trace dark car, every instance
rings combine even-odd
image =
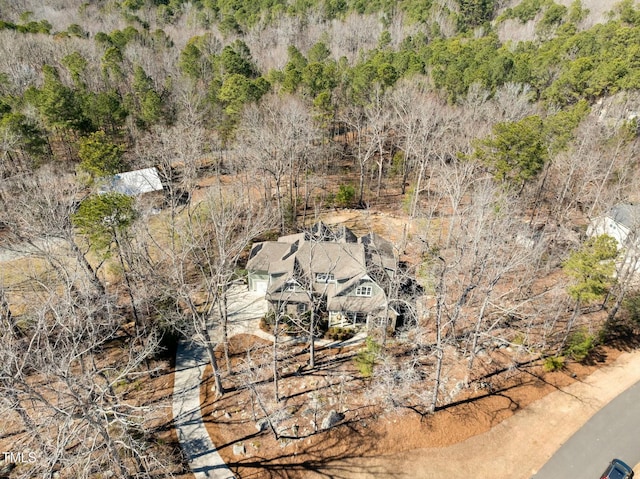
[[[618,459],[613,459],[605,471],[601,476],[601,479],[631,479],[635,476],[632,468],[622,461]]]

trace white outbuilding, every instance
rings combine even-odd
[[[138,196],[142,194],[157,191],[162,191],[163,187],[158,170],[154,167],[120,173],[106,179],[99,189],[99,193],[115,192],[131,196]]]

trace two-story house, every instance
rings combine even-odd
[[[372,320],[387,318],[395,322],[395,315],[388,302],[381,278],[381,270],[392,275],[395,271],[396,262],[391,244],[376,235],[368,235],[359,239],[349,230],[343,227],[334,232],[320,222],[309,232],[281,237],[275,242],[265,242],[254,244],[247,265],[249,290],[265,293],[271,309],[289,314],[301,314],[313,308],[328,311],[329,326],[353,327],[369,324]]]

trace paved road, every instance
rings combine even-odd
[[[640,381],[614,399],[597,413],[577,432],[571,437],[534,477],[536,479],[597,479],[612,458],[617,457],[633,467],[640,462]]]

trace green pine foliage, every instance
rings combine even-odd
[[[92,178],[99,178],[115,174],[122,171],[124,165],[122,157],[124,152],[124,147],[111,142],[104,131],[98,131],[83,138],[79,142],[78,154],[81,160],[80,167],[83,171],[87,172]]]
[[[535,18],[541,11],[544,5],[553,2],[549,0],[523,0],[515,6],[507,9],[503,15],[497,21],[502,21],[508,19],[516,19],[521,23],[525,23]]]
[[[492,34],[478,39],[471,39],[464,37],[457,37],[450,39],[439,39],[431,42],[427,48],[425,61],[433,78],[436,87],[447,92],[450,100],[454,101],[460,97],[465,95],[471,85],[477,83],[487,90],[494,91],[496,87],[508,82],[519,82],[518,71],[514,56],[510,49],[503,47],[496,35]]]
[[[562,356],[550,356],[545,358],[543,364],[543,369],[547,372],[559,371],[564,368],[565,364],[565,358]]]
[[[103,255],[107,256],[111,246],[133,223],[136,217],[133,197],[113,192],[99,195],[93,195],[82,201],[77,211],[72,217],[72,222],[78,232],[86,238],[93,249]]]
[[[348,207],[353,205],[356,195],[356,188],[352,185],[340,185],[338,191],[335,196],[335,201],[338,206],[343,207]]]
[[[565,354],[574,360],[580,362],[586,359],[597,345],[596,336],[590,333],[584,329],[580,329],[572,334],[568,339],[565,351]]]
[[[52,26],[49,22],[45,20],[35,21],[30,21],[25,23],[21,23],[17,24],[9,21],[0,20],[0,30],[13,30],[21,33],[40,34],[48,34],[51,32]]]
[[[325,0],[321,2],[282,0],[197,0],[187,10],[183,1],[132,0],[108,7],[124,13],[130,24],[120,29],[88,35],[84,25],[72,24],[62,31],[66,36],[56,37],[59,42],[95,42],[99,60],[89,58],[87,49],[74,44],[64,55],[42,68],[41,77],[18,90],[6,80],[0,83],[0,93],[17,113],[34,106],[40,118],[30,114],[28,124],[45,135],[52,153],[66,152],[66,160],[78,160],[73,149],[59,147],[56,142],[104,130],[108,135],[136,134],[131,128],[149,131],[157,125],[172,124],[180,107],[172,86],[187,79],[199,99],[197,113],[224,139],[231,139],[246,104],[257,101],[270,90],[304,97],[322,128],[333,128],[340,111],[349,104],[368,104],[372,90],[383,92],[401,82],[419,77],[455,103],[462,103],[473,84],[492,94],[508,82],[531,86],[531,100],[556,113],[552,119],[541,108],[538,121],[531,117],[512,124],[496,125],[493,137],[483,144],[481,157],[499,180],[519,185],[536,177],[551,156],[569,146],[575,129],[592,104],[606,95],[640,89],[640,65],[637,61],[640,39],[639,12],[631,1],[622,1],[616,8],[610,21],[579,32],[577,25],[589,12],[576,0],[567,8],[550,0],[521,0],[496,20],[497,1],[493,0],[455,0],[444,13],[457,25],[458,33],[446,38],[431,27],[433,9],[443,5],[417,0],[391,1]],[[284,68],[262,72],[243,37],[231,39],[209,32],[190,38],[175,60],[182,78],[174,78],[159,69],[166,76],[154,78],[128,53],[137,49],[163,55],[173,47],[171,38],[161,29],[151,30],[141,17],[154,10],[166,13],[170,22],[190,11],[190,20],[220,25],[229,19],[234,29],[245,33],[259,23],[263,26],[285,15],[301,16],[311,11],[339,19],[352,12],[375,13],[386,28],[393,17],[402,11],[408,21],[425,22],[425,27],[399,41],[386,29],[381,31],[376,46],[348,60],[330,49],[336,40],[325,34],[306,51],[299,45],[289,45]],[[532,41],[502,44],[494,26],[507,17],[522,21],[537,20],[540,36]],[[19,24],[31,25],[34,19],[26,13]],[[3,18],[5,28],[17,29],[17,24]],[[501,138],[512,142],[507,152]],[[34,137],[23,128],[22,137]],[[44,36],[53,33],[41,28]]]
[[[374,367],[379,358],[381,348],[380,344],[368,335],[365,342],[365,346],[359,350],[354,360],[357,367],[363,377],[368,378],[373,375]]]
[[[91,130],[91,123],[83,113],[81,95],[75,90],[64,85],[60,80],[57,70],[46,64],[43,68],[44,78],[44,84],[40,89],[30,88],[25,94],[25,99],[35,105],[38,109],[46,125],[53,129],[68,130],[74,130],[80,132],[87,132]]]
[[[7,104],[0,101],[0,137],[11,137],[15,138],[14,149],[23,153],[31,160],[32,167],[36,167],[41,161],[49,157],[49,152],[45,133],[41,127],[34,121],[22,113],[16,112],[11,112],[10,108]]]
[[[588,239],[579,250],[573,252],[563,264],[564,272],[575,281],[568,289],[569,296],[582,303],[586,303],[603,300],[614,282],[614,276],[615,266],[614,261],[618,253],[617,241],[609,235],[602,235]]]
[[[499,123],[493,127],[493,136],[478,143],[475,156],[488,167],[498,181],[509,183],[519,187],[539,173],[548,159],[548,149],[545,141],[543,120],[535,114],[517,122]]]

